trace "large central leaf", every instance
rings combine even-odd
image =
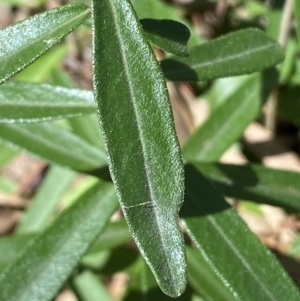
[[[131,232],[140,250],[150,267],[163,291],[169,295],[175,297],[181,294],[185,288],[186,282],[186,267],[183,240],[178,224],[178,211],[181,205],[183,197],[183,168],[179,145],[174,128],[173,118],[165,84],[162,73],[151,49],[143,36],[140,24],[128,0],[104,0],[93,2],[93,25],[94,35],[93,39],[94,67],[94,91],[107,152],[110,171],[118,193],[120,202]]]

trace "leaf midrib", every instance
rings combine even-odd
[[[230,129],[232,126],[232,121],[243,115],[245,108],[247,108],[249,104],[249,101],[247,101],[243,100],[241,105],[238,110],[236,110],[231,114],[229,116],[227,120],[224,125],[221,126],[217,132],[213,135],[211,139],[209,139],[207,147],[204,146],[202,151],[197,155],[195,157],[200,160],[211,160],[215,160],[219,158],[219,156],[211,156],[211,153],[214,154],[216,144],[218,145],[217,141],[222,141],[223,139],[223,133],[227,133]],[[224,105],[226,106],[226,102]],[[223,107],[219,109],[223,109]],[[205,145],[206,141],[204,141]],[[190,155],[187,157],[191,157]],[[227,146],[228,147],[231,145]],[[208,155],[208,159],[207,158]]]
[[[37,277],[39,277],[42,272],[43,275],[43,270],[45,270],[47,266],[53,264],[53,258],[57,258],[57,254],[58,255],[65,249],[66,245],[68,245],[69,241],[70,241],[74,240],[73,236],[78,236],[76,231],[82,227],[82,223],[76,223],[75,227],[73,229],[72,234],[65,239],[65,240],[61,239],[60,242],[62,242],[61,246],[57,250],[56,252],[52,254],[49,258],[40,268],[31,279],[35,286],[36,281]],[[96,206],[92,206],[89,210],[85,215],[85,221],[90,220],[88,217],[92,216],[94,213],[97,207],[102,206],[103,202],[99,201],[98,202]],[[22,300],[22,299],[18,297],[26,295],[27,290],[28,292],[28,286],[26,286],[18,295],[16,299],[15,300],[17,301]],[[109,198],[113,192],[112,188],[109,193],[105,195],[105,197]],[[76,235],[73,234],[76,232]],[[104,196],[102,196],[103,198],[104,200]],[[27,247],[30,248],[30,246]],[[82,214],[81,217],[82,219]],[[25,289],[25,294],[24,292]]]
[[[90,165],[90,166],[94,167],[95,165],[95,161],[93,161],[85,160],[89,158],[87,157],[82,158],[84,157],[75,156],[73,152],[70,152],[66,149],[58,147],[58,145],[53,143],[51,143],[51,141],[42,138],[31,133],[30,131],[22,129],[19,126],[16,130],[14,127],[13,131],[17,131],[33,140],[41,143],[47,147],[49,147],[49,145],[52,150],[62,153],[62,154],[80,161],[81,163]],[[99,152],[97,152],[99,157],[103,157],[104,158],[101,158],[105,160],[105,156],[103,155]],[[12,144],[16,145],[15,143]]]
[[[193,64],[193,62],[190,63],[190,67],[196,69],[209,66],[216,64],[223,63],[227,63],[245,56],[252,55],[260,51],[265,50],[265,49],[274,47],[275,46],[271,43],[268,44],[261,47],[255,48],[255,50],[251,49],[242,53],[238,53],[233,55],[223,56],[214,60],[213,60],[202,62],[198,64],[197,63]],[[165,71],[166,76],[177,74],[182,72],[181,69],[174,69],[169,71]]]
[[[247,261],[238,251],[235,246],[230,240],[227,236],[226,234],[218,224],[214,217],[201,207],[201,211],[206,211],[206,216],[207,218],[220,236],[233,252],[236,256],[247,269],[248,271],[252,276],[255,281],[262,289],[271,299],[269,300],[277,301],[276,297],[268,290],[261,284],[260,277],[256,275],[256,274],[251,267]],[[196,206],[197,208],[199,204],[198,198],[188,187],[186,187],[186,191],[190,198]],[[231,290],[234,291],[237,296],[241,299],[240,295],[230,283]],[[198,242],[198,239],[195,239],[195,242],[199,249],[202,249]],[[223,275],[214,264],[213,263],[215,270],[219,271],[219,275]],[[224,283],[223,277],[220,277],[221,281],[226,285],[228,285],[228,282]]]
[[[135,119],[134,120],[138,128],[139,141],[141,142],[141,146],[143,154],[142,158],[143,160],[143,169],[145,173],[146,177],[146,185],[148,192],[150,196],[150,200],[155,203],[154,193],[151,186],[151,182],[148,181],[149,177],[147,166],[147,156],[144,156],[145,152],[145,144],[142,133],[143,131],[139,123],[137,118],[138,114],[137,109],[134,103],[135,98],[134,94],[134,90],[131,84],[131,77],[126,59],[122,50],[123,49],[122,44],[122,40],[120,30],[116,21],[118,14],[114,7],[114,5],[111,1],[113,0],[108,0],[110,4],[111,10],[112,16],[113,14],[114,26],[116,31],[117,39],[119,45],[120,53],[124,68],[126,76],[128,79],[128,85],[130,96],[131,96],[130,101],[132,105]],[[156,221],[157,231],[162,245],[164,250],[168,249],[167,248],[161,235],[160,231],[159,222],[159,218],[157,214],[157,210],[155,210],[156,206],[151,206],[151,211],[152,211]],[[169,275],[173,277],[172,269],[170,267],[169,261],[167,257],[163,251],[163,255],[167,264],[168,268],[170,272]],[[175,283],[173,278],[171,283]],[[123,205],[125,210],[127,206]]]

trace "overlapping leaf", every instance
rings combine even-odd
[[[89,10],[87,6],[82,4],[70,4],[53,9],[43,13],[38,14],[32,17],[1,30],[0,31],[0,39],[1,43],[0,54],[1,67],[0,72],[0,84],[6,81],[15,74],[23,69],[35,60],[79,25],[89,16]]]
[[[0,124],[0,139],[7,143],[14,145],[20,149],[24,149],[48,161],[72,168],[76,170],[89,171],[105,166],[107,162],[104,150],[98,149],[88,143],[79,137],[67,130],[53,123],[41,123],[39,124]]]
[[[99,110],[100,121],[107,150],[110,171],[118,193],[122,208],[132,234],[140,250],[150,267],[163,291],[171,296],[176,297],[182,293],[186,284],[186,266],[183,240],[178,224],[178,211],[181,205],[183,196],[183,170],[180,150],[174,127],[172,114],[164,80],[158,64],[151,49],[145,39],[139,22],[128,0],[104,0],[102,1],[93,1],[93,25],[94,35],[93,39],[94,69],[94,94]]]
[[[262,31],[255,29],[247,29],[228,34],[209,42],[194,47],[190,50],[190,54],[188,58],[171,57],[162,61],[161,66],[166,77],[172,81],[193,81],[210,80],[221,77],[225,77],[252,73],[275,65],[279,62],[283,60],[284,56],[281,47],[278,43],[267,36]]]
[[[256,118],[260,110],[261,104],[261,97],[260,78],[258,74],[255,74],[245,78],[244,82],[229,98],[224,104],[214,111],[207,121],[191,135],[183,147],[183,153],[186,160],[196,160],[215,161],[222,155],[224,151],[232,145],[242,134],[247,125]]]
[[[299,291],[271,253],[265,248],[254,234],[248,228],[235,211],[197,170],[194,166],[190,164],[186,166],[186,198],[180,215],[183,219],[189,235],[195,243],[204,258],[214,270],[219,279],[227,287],[228,291],[231,295],[231,300],[247,301],[260,300],[287,300],[294,301],[299,300],[300,296]],[[277,286],[274,283],[282,283]]]
[[[53,298],[79,261],[81,257],[108,221],[111,215],[117,207],[117,199],[113,188],[111,184],[98,183],[88,191],[71,207],[67,210],[44,232],[39,235],[25,250],[19,258],[0,275],[0,300],[13,301],[47,301]]]
[[[188,56],[189,52],[187,46],[188,41],[190,36],[190,33],[187,27],[181,23],[176,21],[163,19],[164,20],[150,19],[141,19],[140,21],[146,36],[150,43],[170,53],[180,56]]]
[[[300,212],[300,189],[299,185],[300,181],[300,173],[273,169],[258,165],[253,164],[240,166],[236,165],[198,162],[193,162],[194,166],[214,183],[215,185],[224,195],[241,199],[270,204],[276,206],[292,209]]]
[[[16,82],[9,82],[0,86],[0,123],[25,122],[32,122],[49,121],[49,120],[66,118],[86,114],[94,113],[96,109],[94,103],[92,91],[88,91],[76,89],[71,89],[43,84]]]

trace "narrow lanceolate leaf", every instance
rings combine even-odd
[[[83,171],[90,171],[106,165],[107,163],[106,157],[104,151],[96,148],[88,143],[84,140],[65,129],[53,123],[41,123],[39,124],[0,124],[0,139],[5,143],[12,144],[20,149],[24,149],[50,162],[56,163],[60,165],[70,167],[73,169]]]
[[[150,267],[163,291],[170,296],[177,297],[184,291],[186,284],[186,269],[183,239],[178,224],[178,211],[182,203],[183,195],[183,169],[179,145],[174,128],[173,119],[165,83],[157,62],[149,45],[144,38],[139,22],[128,0],[105,0],[93,2],[93,23],[94,35],[93,39],[94,67],[94,92],[99,111],[100,121],[107,150],[110,171],[118,193],[120,202],[131,232],[140,250]]]
[[[186,160],[191,161],[197,160],[202,161],[215,161],[240,137],[249,123],[255,119],[260,111],[261,99],[260,76],[256,74],[245,78],[244,83],[229,98],[224,104],[215,110],[206,122],[191,135],[183,147],[183,153]]]
[[[141,19],[140,21],[145,35],[150,43],[167,52],[180,56],[188,56],[189,52],[187,46],[188,41],[190,37],[190,33],[188,28],[183,24],[176,21],[163,19],[163,20],[152,19]]]
[[[54,222],[52,226],[42,233],[29,245],[21,256],[8,267],[0,277],[0,300],[13,301],[47,301],[52,299],[64,283],[75,267],[91,243],[103,228],[116,208],[118,203],[112,185],[108,183],[98,183],[85,193],[73,206],[68,209]]]
[[[17,227],[17,233],[27,233],[41,231],[47,224],[55,209],[59,202],[62,195],[70,185],[76,174],[73,170],[67,169],[55,165],[51,166],[41,184],[30,205],[27,209]]]
[[[196,293],[197,293],[203,297],[205,301],[220,301],[218,300],[227,301],[232,301],[232,294],[227,286],[221,281],[213,268],[200,252],[196,249],[191,249],[193,248],[187,246],[186,249],[187,254],[188,272],[188,277],[189,283]]]
[[[22,70],[58,42],[65,36],[82,23],[89,15],[89,9],[84,4],[74,4],[70,5],[67,5],[39,14],[1,30],[0,31],[0,60],[1,64],[0,75],[0,84],[6,81],[18,72]]]
[[[101,282],[101,281],[97,275],[89,271],[85,271],[73,278],[72,282],[73,288],[74,286],[75,291],[82,301],[100,301],[98,300],[107,301],[113,301],[112,297],[110,296],[105,287]]]
[[[189,164],[186,168],[186,198],[181,213],[183,219],[189,235],[195,243],[202,256],[210,265],[214,269],[215,273],[231,294],[231,300],[246,301],[264,300],[269,301],[286,300],[293,301],[300,300],[300,295],[298,290],[274,257],[262,244],[258,239],[248,228],[235,211],[199,172],[196,168]],[[280,283],[280,285],[274,286],[274,283]]]
[[[299,0],[294,0],[294,13],[296,20],[296,28],[298,39],[299,45],[299,49],[300,47],[300,4]]]
[[[23,253],[27,246],[32,242],[35,237],[36,239],[36,234],[22,234],[24,235],[20,235],[2,236],[0,239],[0,275],[3,273],[4,269],[12,263],[18,257],[20,257],[21,253]]]
[[[256,29],[247,29],[234,32],[190,49],[190,54],[188,58],[173,57],[166,59],[161,62],[161,66],[167,79],[174,81],[193,81],[210,80],[215,78],[246,74],[262,70],[275,65],[284,59],[284,55],[280,45],[275,41],[270,38],[261,31]]]
[[[300,211],[300,173],[268,168],[254,164],[242,166],[226,164],[196,162],[192,164],[211,181],[215,184],[224,195],[232,197],[261,203],[265,203],[298,211]]]
[[[92,91],[87,91],[75,89],[71,89],[43,84],[16,82],[10,82],[0,86],[0,123],[25,122],[35,122],[66,118],[87,114],[94,113],[96,109],[95,106]]]

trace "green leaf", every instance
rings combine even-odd
[[[59,7],[36,15],[23,21],[17,23],[4,29],[0,30],[0,39],[1,43],[0,54],[1,67],[0,72],[0,84],[6,81],[11,77],[22,70],[54,45],[83,22],[89,15],[89,10],[86,5],[80,4],[73,4]]]
[[[227,34],[214,40],[195,47],[191,48],[189,57],[185,58],[175,57],[171,57],[162,61],[161,66],[167,79],[174,81],[192,81],[211,80],[217,78],[238,75],[247,74],[267,68],[275,65],[279,62],[283,60],[284,56],[282,48],[278,43],[267,36],[262,31],[255,29],[247,29]]]
[[[266,203],[272,205],[300,211],[300,185],[300,173],[273,169],[258,165],[253,164],[240,166],[236,165],[198,162],[193,162],[193,165],[202,173],[212,181],[215,185],[224,195],[236,198],[262,203]]]
[[[59,202],[62,195],[69,186],[73,179],[76,173],[74,171],[58,166],[51,166],[46,175],[36,194],[29,207],[25,212],[21,221],[17,227],[17,233],[24,233],[41,231],[47,224],[49,218],[53,213],[56,207]]]
[[[157,19],[163,19],[174,20],[183,24],[190,30],[191,36],[189,42],[189,46],[194,46],[199,44],[203,42],[202,38],[197,34],[193,26],[188,22],[187,22],[186,18],[182,17],[177,8],[170,4],[159,0],[130,0],[136,10],[137,14],[140,19],[148,18]]]
[[[98,262],[100,256],[97,256],[103,251],[120,246],[125,243],[131,241],[131,236],[128,230],[127,224],[122,219],[122,221],[111,223],[107,226],[92,244],[86,252],[86,253],[81,260],[81,264],[86,266],[87,260],[93,259],[96,257]],[[34,239],[42,232],[38,232],[32,233],[17,234],[0,238],[0,273],[18,257],[25,250],[28,245],[33,243]],[[107,256],[101,256],[105,258],[107,261]]]
[[[68,48],[66,44],[61,44],[52,48],[27,67],[15,76],[15,80],[20,81],[26,81],[39,83],[49,81],[49,77],[51,77],[51,71],[60,64],[68,52]]]
[[[199,294],[204,297],[205,301],[220,301],[218,300],[227,301],[232,301],[232,294],[227,286],[222,282],[213,269],[211,265],[207,261],[201,253],[197,250],[187,246],[186,249],[187,254],[188,272],[188,277],[189,283],[194,290]]]
[[[181,23],[176,21],[163,19],[162,20],[152,19],[141,19],[140,21],[146,37],[150,43],[167,52],[180,56],[188,56],[189,54],[188,48],[186,46],[190,37],[190,33],[188,28]]]
[[[88,191],[71,207],[61,214],[61,215],[46,231],[41,233],[26,249],[20,257],[0,275],[0,300],[13,301],[42,301],[51,300],[59,290],[91,243],[96,237],[108,221],[110,217],[117,207],[117,200],[112,185],[108,183],[98,183]]]
[[[298,97],[300,92],[300,86],[298,85],[286,85],[279,90],[278,98],[279,102],[278,103],[279,115],[295,124],[296,126],[300,126],[300,98]]]
[[[299,43],[298,44],[300,49],[300,4],[299,0],[295,0],[294,3],[294,12],[296,20],[296,29]]]
[[[239,87],[229,98],[223,105],[214,110],[208,120],[191,135],[183,147],[184,158],[188,161],[216,161],[241,135],[250,122],[254,120],[260,112],[261,102],[260,76],[256,74],[245,77],[244,84],[239,86]]]
[[[136,301],[145,300],[166,301],[170,301],[174,299],[162,293],[157,284],[151,272],[143,259],[139,258],[136,264],[134,270],[130,274],[130,280],[127,291],[122,301]],[[190,290],[186,290],[183,295],[175,300],[181,301],[191,301],[191,295]]]
[[[0,239],[0,276],[7,267],[7,266],[11,265],[14,260],[21,255],[29,244],[32,243],[33,239],[38,235],[34,234],[23,234],[21,235],[14,235],[2,237]]]
[[[28,151],[50,162],[56,163],[60,165],[69,167],[76,170],[85,171],[90,171],[103,166],[107,164],[105,153],[91,145],[77,136],[57,125],[52,123],[42,123],[40,124],[0,124],[0,137],[3,141]]]
[[[43,84],[16,82],[9,82],[0,86],[0,123],[25,122],[34,122],[47,121],[55,119],[59,119],[86,114],[94,113],[96,108],[94,103],[92,91],[88,91],[76,89],[71,89]]]
[[[88,115],[74,118],[69,118],[68,120],[73,132],[85,140],[92,145],[93,145],[102,150],[104,149],[104,144],[102,135],[96,114],[90,114],[92,115]],[[95,106],[95,103],[93,99],[93,103]]]
[[[203,256],[213,269],[215,273],[232,294],[232,300],[241,300],[245,301],[262,300],[284,300],[295,301],[300,299],[300,293],[275,258],[262,244],[241,219],[236,212],[234,208],[230,207],[223,198],[199,172],[190,164],[186,166],[186,198],[181,213],[185,225],[190,236]],[[279,283],[282,285],[274,285],[274,283]]]
[[[117,190],[120,202],[131,232],[140,250],[150,267],[163,291],[170,296],[177,297],[184,291],[186,284],[186,269],[183,239],[178,223],[178,211],[182,203],[183,195],[183,172],[182,161],[179,144],[175,131],[171,109],[164,80],[158,64],[150,47],[143,36],[140,24],[128,0],[104,0],[102,1],[93,1],[94,35],[93,39],[94,67],[94,93],[98,108],[100,121],[108,156],[110,171]]]
[[[89,271],[85,271],[73,278],[72,283],[73,286],[75,290],[79,296],[81,301],[111,301],[113,300],[108,293],[98,277],[96,275]]]
[[[3,168],[11,159],[15,157],[18,153],[15,149],[16,148],[10,147],[12,146],[7,145],[0,140],[0,154],[1,152],[0,161],[0,168]]]
[[[107,226],[101,234],[89,249],[86,254],[90,254],[98,252],[107,249],[114,248],[123,244],[130,241],[131,240],[131,236],[128,230],[127,224],[126,224],[125,220],[119,220],[121,221],[114,222],[107,225]]]

